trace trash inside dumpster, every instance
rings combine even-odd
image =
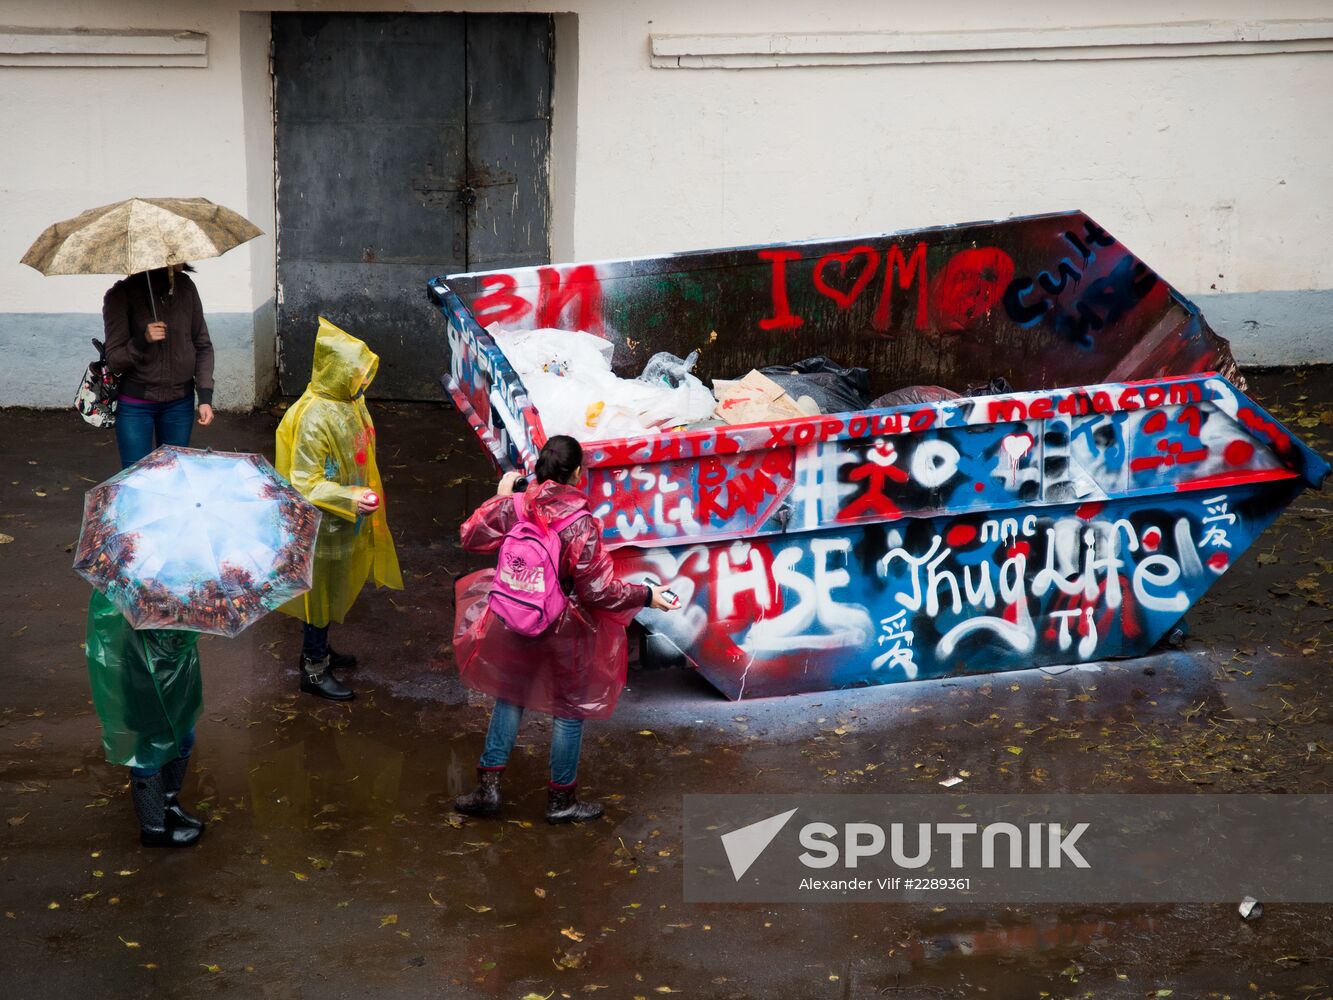
[[[652,431],[603,440],[585,432],[586,484],[622,571],[668,583],[685,606],[674,615],[643,611],[651,655],[692,665],[731,699],[1139,655],[1150,650],[1304,488],[1321,486],[1330,466],[1246,396],[1228,347],[1190,303],[1086,214],[1075,212],[855,238],[450,276],[430,282],[430,295],[446,317],[452,360],[445,386],[499,468],[530,467],[550,431],[498,341],[514,330],[584,331],[605,341],[615,375],[634,380],[660,352],[693,361],[689,371],[723,405],[740,381],[798,373],[807,359],[821,372],[865,372],[823,385],[839,399],[887,399],[898,405],[829,413],[794,380],[775,387],[796,410],[788,419],[741,423],[671,414]]]

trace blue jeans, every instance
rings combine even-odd
[[[179,742],[179,759],[185,759],[189,757],[195,744],[195,730],[191,729]],[[160,773],[160,768],[143,768],[133,767],[129,770],[134,778],[150,778]]]
[[[189,446],[194,416],[194,398],[192,394],[176,401],[165,403],[135,403],[122,400],[117,405],[115,431],[122,467],[126,467],[146,456],[161,445]]]
[[[504,767],[516,740],[524,708],[512,703],[497,699],[490,720],[480,764],[482,768],[499,769]],[[551,784],[557,786],[571,786],[576,782],[583,726],[582,720],[557,718],[553,719],[553,728],[550,759]]]

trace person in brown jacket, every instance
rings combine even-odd
[[[106,360],[110,371],[120,377],[115,429],[122,467],[129,466],[164,444],[189,446],[197,396],[199,425],[212,423],[214,353],[196,285],[184,272],[192,270],[186,263],[134,274],[116,283],[105,295],[103,307]]]

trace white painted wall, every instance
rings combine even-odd
[[[1231,0],[1187,0],[1171,5],[1135,0],[1106,8],[1040,2],[1006,5],[974,0],[929,5],[860,0],[814,6],[805,0],[594,0],[430,3],[273,3],[278,9],[541,11],[574,12],[558,22],[553,244],[559,257],[581,259],[865,232],[1082,207],[1203,307],[1211,322],[1235,340],[1241,362],[1333,361],[1333,256],[1322,251],[1333,193],[1333,52],[1183,58],[720,69],[654,69],[649,36],[725,33],[928,32],[1201,22],[1224,26],[1255,20],[1255,5]],[[145,0],[8,0],[0,14],[2,26],[188,29],[208,35],[208,68],[0,67],[0,405],[68,405],[108,278],[44,278],[15,262],[45,224],[133,194],[201,194],[245,212],[266,230],[272,227],[271,126],[264,13],[245,0],[163,5]],[[246,407],[271,386],[273,245],[269,238],[198,268],[206,308],[220,335],[219,404]],[[1333,19],[1325,0],[1275,0],[1262,10],[1265,20]]]

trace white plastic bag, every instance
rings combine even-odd
[[[711,392],[694,376],[682,371],[674,388],[662,381],[648,382],[619,378],[611,369],[613,344],[585,332],[551,329],[511,331],[493,324],[488,330],[523,381],[548,436],[564,434],[585,442],[655,433],[707,418],[717,404]]]

